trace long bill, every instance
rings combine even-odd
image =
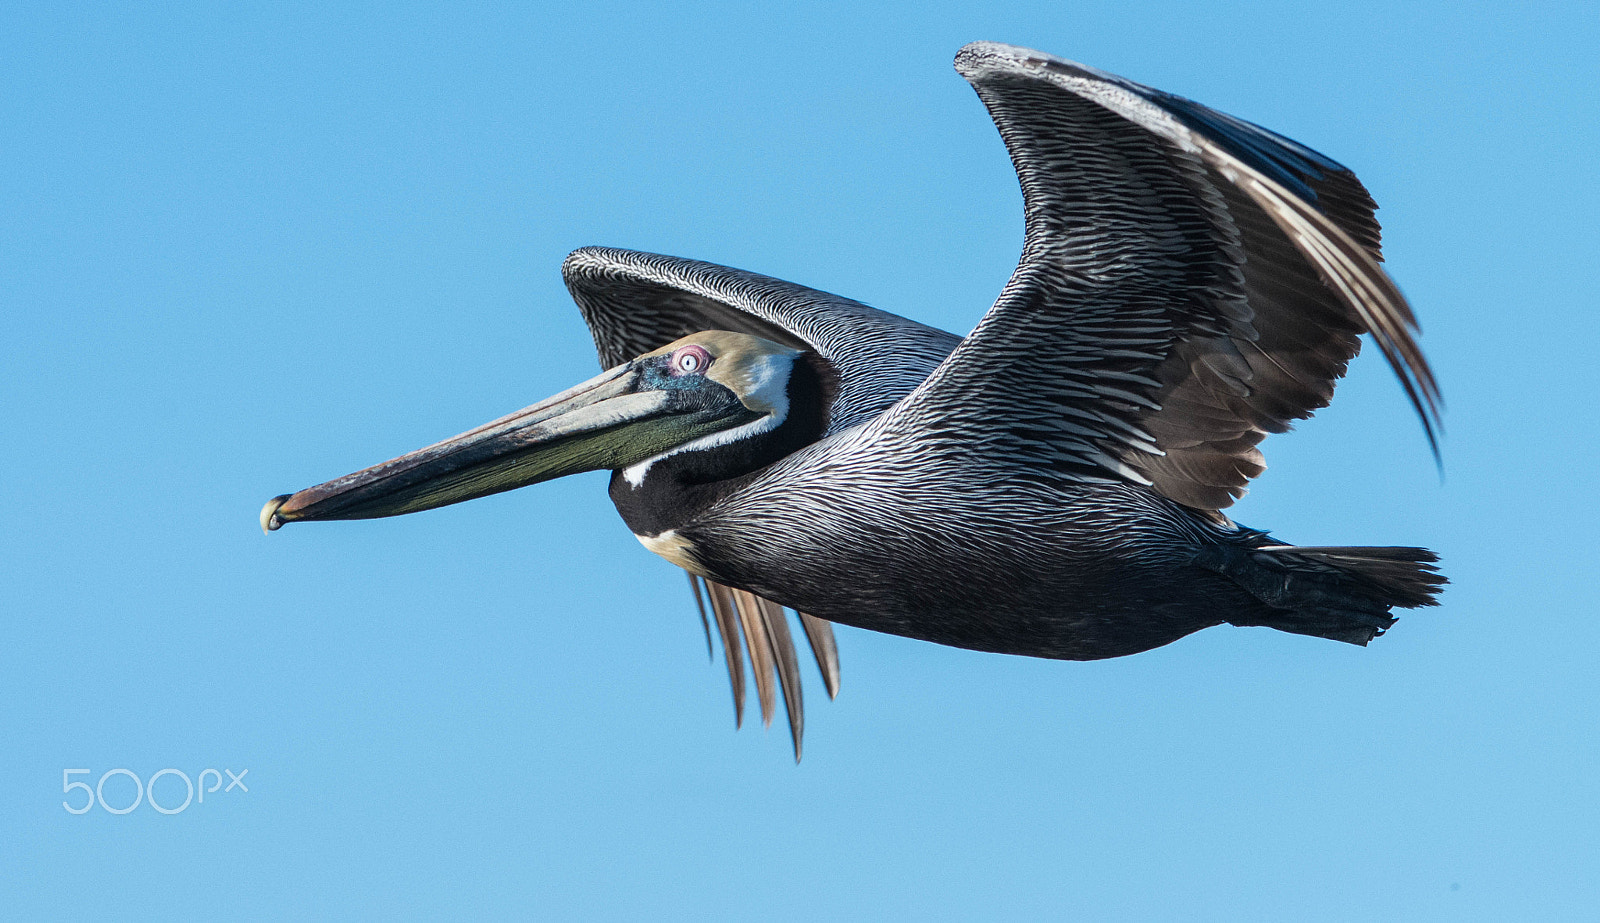
[[[268,501],[259,515],[263,531],[273,531],[288,522],[377,518],[431,509],[583,471],[627,466],[642,452],[653,454],[671,446],[671,431],[656,436],[645,424],[680,412],[673,394],[658,390],[636,391],[639,375],[632,361],[546,400],[452,438],[340,478]]]

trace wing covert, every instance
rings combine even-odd
[[[1415,317],[1381,267],[1375,205],[1350,170],[1300,144],[1205,106],[1041,53],[993,43],[974,43],[957,54],[956,66],[987,106],[1010,152],[1024,194],[1026,235],[1020,263],[993,308],[946,362],[883,422],[1000,441],[1038,467],[1088,481],[1118,478],[1139,482],[1198,510],[1218,510],[1230,505],[1265,467],[1256,443],[1327,404],[1363,333],[1370,333],[1397,373],[1433,444],[1439,405],[1437,386],[1415,341]]]
[[[562,267],[565,281],[593,334],[602,367],[611,367],[694,332],[716,329],[747,333],[816,353],[836,375],[827,431],[831,434],[876,416],[911,391],[953,350],[961,338],[848,299],[763,275],[688,259],[609,248],[586,247],[569,254]]]

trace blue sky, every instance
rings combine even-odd
[[[1065,912],[1091,919],[1578,919],[1600,904],[1600,789],[1595,562],[1595,279],[1600,21],[1585,4],[1042,4],[845,4],[401,8],[394,5],[19,9],[0,12],[0,502],[6,600],[0,628],[0,894],[26,917],[531,916],[1026,917]],[[1410,614],[1368,650],[1263,630],[1212,629],[1143,656],[1086,664],[998,657],[840,628],[844,691],[829,703],[810,672],[806,761],[794,767],[783,728],[734,730],[723,668],[709,662],[681,573],[637,546],[593,473],[414,517],[258,532],[261,502],[456,433],[593,375],[595,354],[557,271],[569,249],[595,243],[691,256],[780,276],[965,333],[998,293],[1021,247],[1020,197],[999,137],[949,60],[973,39],[1012,41],[1085,62],[1258,121],[1351,165],[1381,202],[1389,267],[1418,310],[1448,404],[1442,482],[1392,376],[1373,354],[1358,360],[1330,410],[1266,447],[1270,468],[1236,518],[1302,544],[1428,544],[1454,580],[1439,609]],[[126,768],[144,780],[167,768],[248,770],[244,785],[174,814],[64,810],[62,770]],[[110,777],[107,800],[131,800],[131,781]],[[174,775],[156,788],[168,807],[184,794]]]

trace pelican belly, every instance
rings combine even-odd
[[[704,569],[697,561],[693,544],[690,540],[670,529],[653,536],[634,534],[645,548],[672,563],[693,574],[704,577],[708,576]]]

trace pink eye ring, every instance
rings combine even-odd
[[[672,354],[671,366],[675,375],[702,374],[712,362],[712,357],[706,349],[696,344],[690,344],[679,349]]]

